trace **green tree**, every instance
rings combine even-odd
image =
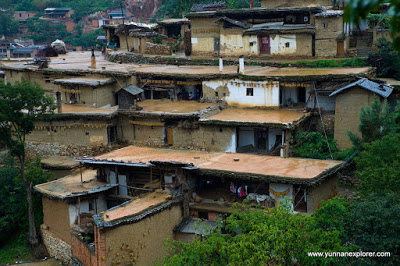
[[[356,160],[357,168],[356,174],[360,179],[360,192],[364,195],[371,193],[375,193],[379,195],[384,195],[389,192],[399,193],[400,189],[400,156],[399,152],[400,148],[400,134],[395,133],[385,136],[381,139],[364,146],[364,150]]]
[[[366,106],[361,108],[361,111],[359,116],[360,122],[358,129],[362,136],[361,138],[352,132],[348,131],[348,135],[355,146],[361,148],[362,145],[366,143],[370,143],[396,131],[395,114],[391,112],[386,100],[382,104],[377,96],[375,96],[371,106]]]
[[[345,9],[345,17],[346,21],[358,23],[361,20],[367,18],[370,13],[373,12],[379,11],[379,6],[384,3],[389,2],[390,4],[390,8],[388,13],[391,17],[390,22],[390,29],[392,38],[394,42],[394,46],[396,50],[400,51],[400,37],[398,33],[400,33],[400,0],[392,0],[388,1],[384,0],[350,0]]]
[[[400,203],[397,189],[396,194],[388,193],[383,195],[369,194],[362,198],[351,203],[349,209],[349,217],[347,227],[350,240],[357,245],[360,250],[364,251],[387,252],[391,252],[391,257],[383,258],[376,257],[374,258],[357,258],[356,265],[400,265],[400,243],[399,239],[400,229],[398,225],[400,218]]]
[[[0,82],[0,141],[7,146],[9,154],[18,159],[18,168],[22,182],[25,188],[28,207],[29,235],[29,243],[32,245],[38,245],[38,239],[36,229],[32,193],[33,185],[35,182],[35,175],[26,174],[26,160],[25,143],[26,137],[30,132],[34,130],[34,121],[38,118],[43,116],[55,109],[54,100],[52,97],[45,95],[45,90],[38,85],[31,83],[25,80],[13,84]]]
[[[331,153],[335,155],[338,151],[335,140],[331,137],[328,137],[328,143],[324,136],[324,135],[319,132],[302,132],[296,131],[294,136],[296,143],[293,148],[294,156],[299,157],[305,158],[322,159],[326,159],[331,158]],[[327,146],[329,142],[329,147]]]
[[[347,233],[341,232],[345,229],[340,223],[346,213],[345,201],[341,200],[336,200],[323,204],[320,210],[311,216],[293,214],[287,205],[269,209],[267,214],[265,210],[250,208],[246,206],[242,206],[226,219],[225,225],[226,235],[216,231],[207,236],[202,240],[195,240],[190,243],[185,243],[169,240],[167,246],[170,256],[164,258],[163,263],[169,265],[292,265],[296,260],[296,264],[305,265],[333,264],[339,262],[337,258],[318,258],[308,257],[307,252],[344,251],[352,249],[353,247],[346,247],[344,237]],[[336,216],[331,216],[333,211]],[[338,221],[330,221],[335,218]]]
[[[10,36],[18,32],[19,25],[17,21],[14,20],[13,15],[13,11],[12,7],[11,2],[10,0],[0,0],[0,37],[1,39],[2,35],[9,36]]]
[[[367,60],[370,65],[376,68],[377,76],[380,77],[395,78],[400,80],[400,55],[394,48],[392,43],[386,39],[380,38],[376,44],[377,50],[370,53]]]

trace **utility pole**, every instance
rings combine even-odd
[[[125,16],[122,4],[122,0],[120,1],[120,5],[122,16],[123,25],[125,34],[125,38],[126,42],[127,52],[129,52],[128,37],[128,32],[127,28],[125,24]]]

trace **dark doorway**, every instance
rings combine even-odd
[[[220,50],[220,38],[218,37],[214,37],[214,52],[219,52]]]

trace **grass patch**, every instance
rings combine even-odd
[[[299,61],[292,64],[294,66],[298,66],[314,68],[326,68],[347,67],[364,67],[368,66],[367,62],[365,58],[363,58],[353,57],[355,58],[337,59],[324,60],[306,61]]]
[[[18,261],[31,261],[35,260],[35,259],[31,253],[31,249],[27,243],[26,240],[27,236],[23,234],[20,234],[19,236],[12,239],[7,243],[3,246],[0,247],[0,265],[11,263],[14,263]]]

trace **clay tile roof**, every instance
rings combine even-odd
[[[216,20],[215,19],[215,23],[217,23],[221,21],[225,21],[234,25],[245,29],[249,29],[251,27],[245,23],[242,22],[237,20],[231,19],[227,17],[226,18],[225,16],[220,18]]]
[[[364,78],[357,81],[339,89],[330,94],[329,96],[333,96],[338,94],[348,89],[355,87],[359,87],[372,92],[379,95],[380,96],[385,98],[389,97],[393,90],[391,87],[371,81],[366,78]]]

